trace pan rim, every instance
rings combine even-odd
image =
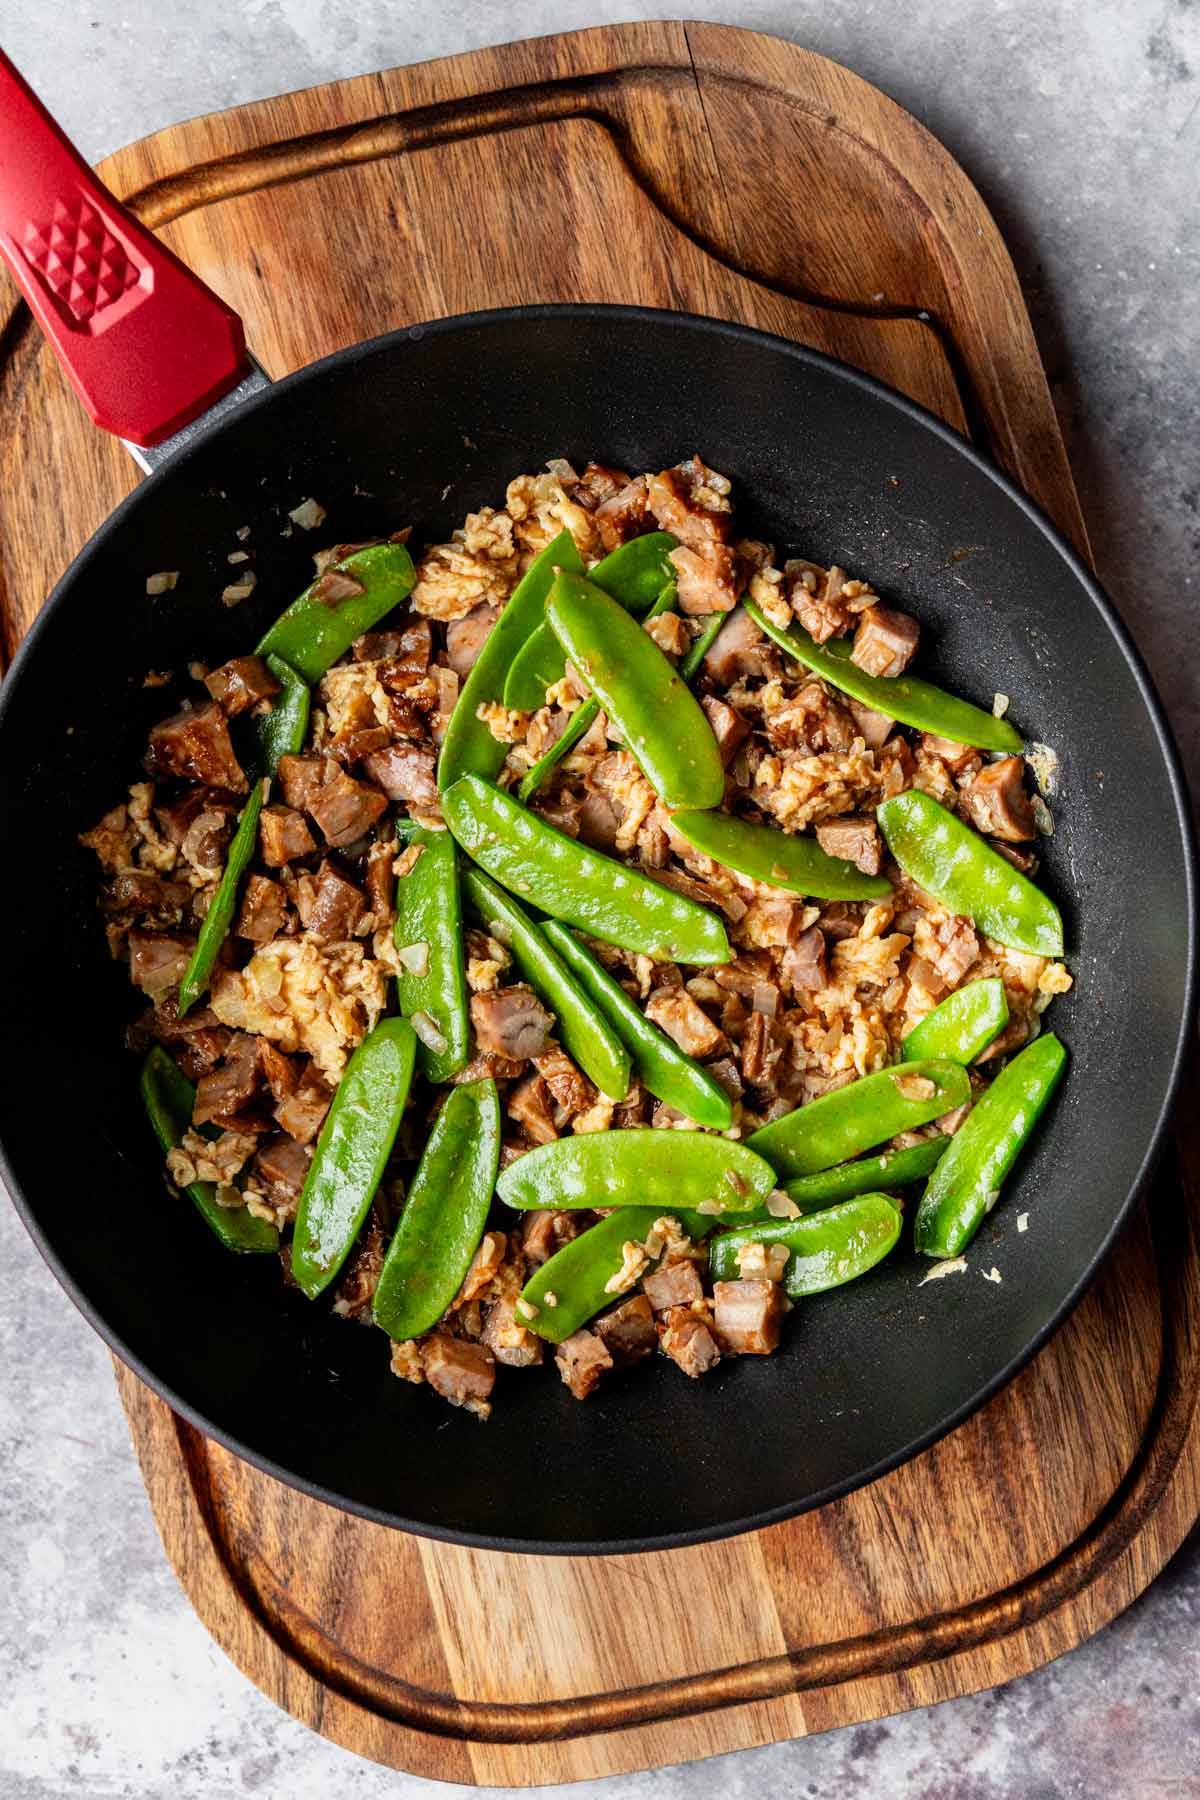
[[[328,1506],[418,1536],[506,1554],[572,1556],[623,1555],[657,1552],[720,1540],[783,1522],[862,1488],[925,1451],[971,1417],[1026,1366],[1077,1306],[1108,1256],[1159,1159],[1182,1077],[1197,997],[1197,849],[1188,790],[1177,745],[1147,665],[1121,617],[1095,577],[1053,521],[988,455],[929,410],[846,362],[769,332],[701,314],[597,302],[547,303],[473,311],[406,327],[343,348],[286,376],[192,438],[188,444],[136,487],[77,552],[19,646],[0,690],[0,733],[11,698],[48,624],[108,537],[142,501],[243,418],[273,403],[277,395],[410,342],[496,324],[558,318],[609,318],[637,324],[668,322],[687,332],[767,347],[858,388],[935,436],[989,480],[1044,538],[1086,595],[1126,661],[1149,718],[1163,764],[1180,834],[1187,918],[1180,1029],[1171,1053],[1170,1073],[1136,1174],[1081,1276],[1033,1338],[959,1406],[904,1445],[852,1475],[791,1503],[685,1531],[619,1539],[544,1540],[444,1527],[348,1498],[298,1475],[219,1427],[174,1391],[126,1346],[49,1246],[0,1136],[0,1177],[42,1258],[83,1317],[122,1362],[189,1424],[262,1472]]]

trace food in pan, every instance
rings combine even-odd
[[[1065,1049],[1042,1025],[1046,1006],[1069,987],[1058,908],[1036,881],[1038,836],[1053,826],[1003,697],[979,707],[912,674],[921,626],[858,579],[736,535],[729,482],[695,457],[654,474],[554,462],[412,561],[407,536],[322,551],[313,583],[247,654],[207,670],[149,735],[144,776],[82,840],[100,858],[108,942],[147,1004],[128,1034],[169,1176],[229,1250],[277,1254],[299,1294],[387,1333],[395,1372],[486,1418],[499,1366],[527,1368],[549,1359],[577,1398],[655,1351],[696,1377],[734,1356],[773,1352],[803,1299],[868,1273],[906,1235],[939,1262],[962,1255],[1063,1073]]]

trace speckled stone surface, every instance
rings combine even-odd
[[[273,92],[506,39],[633,17],[705,15],[790,37],[852,66],[910,109],[950,146],[982,189],[1015,252],[1064,424],[1102,575],[1135,632],[1164,692],[1195,780],[1200,760],[1200,686],[1187,652],[1196,645],[1200,503],[1200,7],[1196,0],[821,0],[635,4],[630,0],[443,0],[437,8],[396,0],[100,0],[60,8],[38,0],[0,0],[0,39],[90,157],[170,122]],[[154,1533],[104,1352],[45,1271],[9,1208],[0,1212],[0,1800],[135,1799],[407,1800],[462,1792],[384,1772],[322,1742],[261,1697],[211,1643],[178,1589]],[[596,1800],[739,1800],[760,1795],[881,1800],[1200,1800],[1200,1535],[1196,1532],[1149,1593],[1096,1640],[1044,1670],[999,1691],[865,1727],[689,1767],[593,1784]]]

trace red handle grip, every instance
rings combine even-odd
[[[241,378],[247,366],[241,319],[133,217],[95,177],[5,55],[0,50],[0,251],[94,423],[142,447],[158,443],[199,415]]]

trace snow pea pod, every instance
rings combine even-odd
[[[373,1300],[374,1321],[396,1340],[411,1339],[432,1328],[447,1310],[462,1284],[484,1232],[498,1168],[501,1137],[500,1107],[494,1080],[487,1079],[455,1087],[439,1112],[408,1191],[401,1217],[388,1249]]]
[[[589,698],[579,705],[560,736],[526,774],[518,788],[518,796],[524,803],[542,785],[553,769],[586,733],[601,711],[596,698]],[[676,586],[673,578],[661,591],[645,616],[644,623],[672,609],[676,598]],[[562,657],[561,647],[550,632],[558,657]],[[506,704],[516,704],[507,700],[506,688]]]
[[[161,1046],[154,1046],[144,1059],[139,1076],[139,1091],[148,1117],[164,1153],[178,1146],[190,1126],[195,1098],[193,1085]],[[278,1251],[280,1235],[273,1225],[249,1213],[244,1207],[227,1208],[217,1204],[215,1183],[199,1181],[188,1185],[185,1191],[216,1237],[230,1250],[246,1253],[268,1253]]]
[[[1062,917],[1052,900],[1016,869],[978,833],[926,794],[915,788],[882,803],[875,813],[891,854],[913,881],[950,911],[971,919],[987,936],[1007,946],[1046,957],[1062,956],[1064,947]]]
[[[1054,1034],[1044,1034],[1013,1057],[979,1098],[931,1176],[917,1209],[914,1234],[915,1247],[926,1255],[942,1258],[960,1255],[999,1196],[1000,1187],[1064,1072],[1066,1049]]]
[[[714,912],[567,836],[486,780],[468,774],[441,796],[445,818],[462,848],[494,878],[523,899],[593,937],[661,959],[691,964],[725,963],[731,956],[723,922]]]
[[[884,1193],[871,1192],[796,1220],[741,1229],[714,1237],[710,1252],[710,1271],[714,1280],[726,1281],[739,1279],[738,1251],[751,1244],[782,1244],[791,1252],[782,1277],[786,1293],[794,1300],[845,1284],[870,1270],[892,1250],[900,1234],[902,1218],[898,1208]]]
[[[901,1132],[918,1128],[970,1099],[970,1084],[965,1068],[945,1059],[928,1059],[887,1068],[823,1095],[760,1128],[746,1140],[749,1147],[770,1161],[782,1181],[833,1167]]]
[[[623,544],[595,565],[587,578],[637,618],[647,614],[669,582],[674,593],[675,572],[667,554],[679,541],[670,533],[652,532]],[[535,710],[544,704],[546,690],[564,677],[566,659],[551,626],[544,620],[528,638],[514,660],[504,688],[504,705],[515,710]]]
[[[465,772],[492,777],[498,773],[507,755],[507,746],[497,740],[476,714],[480,704],[502,702],[511,663],[534,630],[543,622],[546,598],[559,567],[582,573],[582,562],[570,532],[564,530],[539,554],[516,587],[487,638],[462,687],[443,740],[437,768],[438,790],[447,788]]]
[[[320,576],[282,613],[256,646],[258,655],[277,654],[310,683],[317,681],[350,647],[353,642],[407,597],[415,582],[415,571],[408,550],[401,544],[383,543],[355,551],[332,565],[332,569],[356,579],[363,586],[363,592],[330,604],[319,597]]]
[[[952,992],[923,1019],[902,1041],[901,1048],[906,1061],[929,1057],[946,1057],[965,1066],[973,1061],[1008,1023],[1009,1011],[1003,983],[998,977],[974,981]]]
[[[499,1198],[516,1209],[652,1206],[660,1213],[677,1211],[679,1207],[703,1210],[704,1214],[747,1213],[763,1203],[775,1184],[770,1163],[743,1144],[703,1132],[641,1129],[591,1133],[558,1139],[525,1152],[502,1172],[496,1187]]]
[[[582,577],[559,573],[546,603],[547,617],[565,651],[606,712],[658,795],[669,808],[717,806],[725,793],[725,776],[719,748],[704,711],[652,637],[616,603]]]
[[[178,1013],[181,1018],[206,988],[216,959],[229,931],[237,905],[241,879],[255,852],[260,814],[264,803],[267,783],[263,779],[255,784],[243,809],[227,852],[224,869],[199,931],[195,947],[179,987]]]
[[[418,827],[404,831],[405,843],[422,847],[413,869],[397,883],[394,941],[398,951],[408,951],[422,973],[404,963],[396,981],[400,1013],[411,1020],[419,1012],[433,1020],[445,1047],[434,1049],[421,1037],[416,1052],[418,1066],[431,1082],[447,1082],[467,1063],[470,1045],[470,1029],[460,895],[457,845],[449,831]]]
[[[560,1343],[600,1311],[620,1298],[605,1285],[616,1276],[624,1261],[623,1244],[644,1240],[663,1210],[652,1206],[622,1207],[563,1246],[529,1276],[518,1303],[518,1316],[529,1329],[551,1343]],[[702,1237],[716,1222],[710,1217],[697,1227],[689,1215],[671,1214],[694,1237]]]
[[[869,707],[911,727],[983,749],[1020,752],[1023,740],[1012,724],[915,676],[877,677],[869,675],[848,658],[819,645],[796,623],[786,630],[774,625],[753,602],[745,601],[746,610],[761,630],[786,652],[829,683]]]
[[[866,1193],[903,1187],[930,1174],[951,1142],[950,1136],[939,1135],[902,1150],[890,1150],[876,1156],[866,1157],[789,1181],[785,1185],[786,1194],[806,1213]]]
[[[402,1018],[382,1020],[353,1053],[339,1083],[319,1135],[299,1201],[293,1238],[292,1274],[307,1297],[316,1298],[338,1274],[360,1230],[388,1160],[405,1107],[415,1061],[416,1037],[411,1024]]]
[[[677,666],[677,673],[684,682],[689,684],[699,669],[704,657],[715,641],[723,626],[731,615],[727,613],[715,613],[700,632]]]
[[[672,823],[693,846],[707,856],[729,868],[761,882],[804,895],[830,899],[857,900],[883,897],[891,893],[891,884],[883,877],[864,874],[851,862],[828,855],[812,837],[796,836],[716,810],[700,811],[680,810],[673,814]]]
[[[626,992],[575,934],[556,920],[546,920],[540,928],[584,990],[608,1018],[632,1058],[635,1073],[650,1092],[698,1124],[723,1132],[734,1123],[730,1097],[720,1083],[645,1015]]]
[[[629,1091],[631,1062],[618,1036],[603,1013],[590,998],[523,908],[480,869],[466,868],[462,874],[463,892],[488,931],[508,948],[525,978],[556,1015],[558,1036],[568,1054],[603,1093],[613,1100],[622,1100]]]
[[[198,933],[197,942],[179,989],[178,1013],[181,1018],[205,990],[218,955],[230,929],[236,908],[242,877],[256,850],[259,819],[267,793],[261,777],[253,786],[228,849],[224,870]],[[273,775],[280,755],[299,753],[307,731],[311,696],[307,683],[283,660],[271,654],[265,660],[282,689],[268,713],[254,719],[256,752],[252,763],[262,776]]]

